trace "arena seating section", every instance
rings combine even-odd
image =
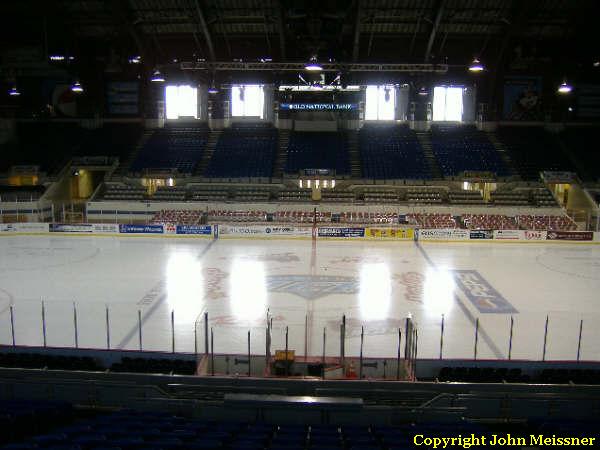
[[[43,194],[46,189],[42,186],[27,186],[23,187],[5,186],[0,186],[0,202],[24,202],[35,201],[39,199]]]
[[[574,171],[574,168],[570,160],[557,143],[558,139],[558,135],[553,135],[540,127],[498,127],[497,136],[509,152],[512,161],[522,178],[526,180],[535,180],[539,179],[539,172],[544,170],[551,171]]]
[[[514,217],[510,217],[505,215],[491,214],[463,214],[462,217],[463,222],[466,228],[471,229],[499,230],[508,229],[513,230],[520,229]]]
[[[297,174],[302,169],[334,169],[337,175],[345,175],[349,174],[349,159],[347,139],[343,132],[294,132],[290,134],[285,171],[287,173]]]
[[[580,177],[587,181],[600,181],[600,153],[597,149],[597,141],[600,134],[600,128],[596,127],[568,127],[560,135],[562,140],[573,156],[573,159],[578,162],[578,173]]]
[[[151,222],[157,224],[173,224],[194,225],[199,224],[202,214],[200,211],[183,210],[161,210],[152,217]]]
[[[19,433],[10,429],[10,437],[1,440],[21,442],[4,445],[1,449],[94,450],[107,449],[118,450],[175,450],[205,450],[225,448],[251,450],[294,450],[311,449],[318,450],[333,449],[377,450],[410,448],[414,433],[429,435],[445,435],[450,432],[467,434],[484,432],[482,426],[464,421],[450,424],[436,423],[405,423],[394,426],[324,425],[248,423],[213,421],[180,417],[164,412],[126,410],[78,417],[69,403],[49,402],[7,401],[0,403],[0,412],[6,411],[8,417],[24,429]],[[32,427],[31,419],[42,425],[38,428]]]
[[[139,123],[105,123],[103,127],[96,129],[89,129],[81,128],[76,122],[48,122],[17,122],[14,141],[0,145],[0,152],[3,156],[0,160],[0,170],[5,170],[14,165],[39,165],[42,171],[50,173],[57,173],[72,156],[115,156],[125,159],[131,152],[143,132]]]
[[[451,214],[437,213],[413,213],[407,214],[407,218],[409,221],[409,223],[417,225],[423,228],[457,228],[457,223],[455,218]]]
[[[447,213],[410,213],[405,215],[406,221],[401,224],[423,228],[458,228],[491,230],[498,229],[558,230],[567,231],[572,231],[577,229],[575,222],[567,216],[539,215],[540,216],[527,215],[511,216],[495,214],[464,214],[460,216],[453,216]],[[323,211],[317,211],[317,222],[322,223],[375,224],[398,224],[400,215],[395,212],[345,211],[338,213]],[[262,223],[266,222],[269,212],[262,210],[210,210],[208,214],[208,221],[225,222],[233,222]],[[203,212],[196,210],[161,210],[152,217],[151,223],[174,224],[200,224]],[[287,222],[312,223],[314,218],[314,211],[287,210],[273,213],[273,222]]]
[[[406,126],[392,126],[364,125],[359,132],[360,152],[363,178],[384,179],[428,179],[432,177],[428,168],[422,148],[415,133]]]
[[[244,450],[403,450],[413,448],[413,437],[417,435],[441,437],[497,434],[504,438],[508,432],[514,437],[531,434],[566,436],[595,436],[597,424],[592,421],[558,420],[531,420],[517,424],[496,425],[464,420],[444,423],[424,420],[417,422],[397,422],[393,425],[329,424],[284,424],[257,422],[220,421],[182,417],[165,412],[122,409],[111,412],[84,413],[76,410],[69,403],[44,401],[0,400],[0,415],[8,426],[0,438],[1,450],[33,450],[37,449],[56,450],[208,450],[221,449]],[[462,373],[460,369],[446,368],[441,371],[450,376]],[[524,379],[520,373],[507,370],[506,377]],[[504,369],[497,369],[489,374],[491,380],[504,373]],[[554,378],[555,372],[547,374]],[[475,450],[484,447],[471,447]]]
[[[509,176],[510,172],[499,154],[484,132],[478,130],[473,126],[448,126],[434,125],[431,129],[431,135],[432,149],[443,174],[447,176],[454,176],[466,171],[484,171],[494,173],[498,176]]]
[[[277,129],[271,126],[264,126],[260,124],[234,124],[231,128],[224,130],[219,139],[205,174],[208,177],[225,177],[229,178],[252,177],[270,177],[278,145]]]
[[[181,173],[189,174],[193,172],[203,155],[208,139],[208,128],[204,126],[196,126],[192,127],[168,127],[155,131],[140,150],[130,168],[131,172],[141,172],[145,169],[176,169]]]
[[[557,230],[568,231],[577,230],[577,226],[573,220],[567,216],[544,216],[520,215],[517,218],[518,223],[522,229],[539,230]]]

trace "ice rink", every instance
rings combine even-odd
[[[339,326],[344,313],[347,319],[346,356],[359,354],[361,325],[365,327],[364,352],[365,356],[395,357],[399,330],[408,314],[415,320],[419,331],[419,358],[439,358],[442,314],[444,317],[443,358],[474,358],[475,323],[479,318],[478,359],[502,359],[508,356],[511,315],[514,319],[512,358],[540,360],[543,354],[546,315],[548,319],[546,360],[573,360],[577,357],[580,323],[583,319],[580,359],[600,361],[600,246],[560,244],[532,244],[303,241],[287,240],[227,240],[91,237],[7,236],[0,238],[0,345],[12,344],[10,306],[13,310],[15,342],[21,345],[43,345],[42,305],[44,301],[47,346],[75,346],[75,311],[76,309],[78,347],[107,348],[106,309],[109,313],[110,348],[139,349],[138,309],[142,318],[142,345],[145,350],[171,351],[171,314],[174,310],[176,351],[193,352],[196,328],[198,351],[204,351],[204,312],[208,312],[209,324],[214,330],[215,352],[246,353],[247,331],[251,331],[252,353],[264,354],[267,309],[273,319],[273,349],[284,349],[284,329],[289,326],[289,347],[299,354],[322,355],[323,331],[327,332],[327,356],[339,356]]]

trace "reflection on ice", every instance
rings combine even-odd
[[[367,263],[362,266],[360,273],[360,287],[359,294],[360,314],[362,319],[367,320],[380,320],[388,317],[391,300],[391,278],[389,266],[383,263]]]
[[[246,320],[254,320],[265,315],[267,301],[266,278],[265,267],[264,262],[244,260],[237,258],[232,263],[230,278],[231,308],[233,316],[239,319]]]

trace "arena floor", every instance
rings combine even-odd
[[[194,329],[196,325],[199,351],[204,349],[204,326],[201,318],[206,311],[215,337],[215,352],[246,353],[247,331],[251,331],[252,353],[264,354],[267,309],[273,319],[273,349],[284,348],[285,327],[289,326],[289,347],[299,354],[322,355],[323,329],[327,329],[327,356],[339,355],[339,325],[344,313],[347,319],[346,355],[359,354],[361,326],[364,326],[364,356],[395,357],[399,330],[408,314],[416,321],[419,332],[419,358],[439,358],[441,316],[445,317],[443,353],[444,358],[473,358],[476,321],[479,317],[478,359],[507,358],[511,315],[514,319],[512,359],[542,359],[546,314],[549,318],[546,351],[546,360],[575,360],[581,319],[583,326],[580,354],[582,360],[600,360],[600,246],[559,244],[413,243],[269,240],[226,240],[84,237],[20,237],[0,237],[0,344],[11,344],[10,308],[12,304],[16,344],[43,345],[41,303],[44,299],[47,346],[75,346],[73,303],[76,303],[79,347],[106,348],[106,306],[109,306],[110,348],[139,349],[138,310],[142,310],[142,335],[143,349],[171,351],[171,311],[174,311],[176,351],[194,351]]]

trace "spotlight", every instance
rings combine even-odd
[[[484,67],[480,61],[476,58],[475,57],[468,68],[469,71],[472,72],[480,72],[484,70]]]
[[[137,55],[138,56],[133,56],[128,59],[128,62],[131,64],[140,64],[141,62],[141,56]]]
[[[316,56],[313,56],[305,66],[305,70],[309,71],[318,72],[323,70],[322,66],[318,63]]]
[[[19,91],[17,90],[16,86],[14,86],[8,91],[8,95],[14,97],[19,96],[21,95]]]
[[[424,86],[423,86],[419,89],[418,94],[418,95],[423,96],[427,96],[428,94],[428,92]]]
[[[153,74],[150,80],[151,82],[160,83],[164,82],[165,80],[165,79],[161,73],[157,68],[153,73]]]
[[[571,85],[567,84],[566,80],[564,80],[558,87],[557,92],[561,94],[569,94],[572,90],[573,89]]]
[[[217,87],[213,84],[208,88],[207,92],[210,94],[217,94],[219,91]]]
[[[79,81],[76,81],[71,87],[71,91],[75,93],[82,93],[84,90]]]

